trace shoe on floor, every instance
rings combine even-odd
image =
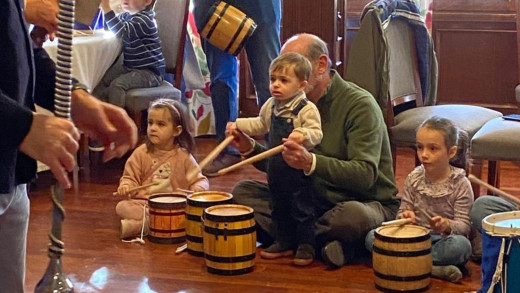
[[[334,269],[342,267],[345,263],[345,257],[342,246],[341,242],[336,240],[329,243],[322,248],[321,253],[322,260],[330,269]]]
[[[211,163],[202,169],[202,174],[208,177],[213,177],[218,175],[218,171],[221,169],[228,167],[237,163],[241,161],[241,157],[237,155],[233,155],[225,153],[220,153]]]
[[[104,147],[101,143],[101,142],[94,140],[90,139],[92,140],[89,140],[89,150],[90,150],[94,152],[100,152],[104,151],[105,148]]]
[[[262,250],[260,253],[261,257],[267,259],[276,259],[282,257],[292,256],[293,252],[289,245],[283,245],[278,242],[275,241],[274,243],[267,248]]]
[[[295,265],[302,266],[306,266],[312,263],[315,257],[315,250],[313,246],[309,244],[300,244],[297,249],[293,262]]]
[[[463,276],[461,271],[458,267],[453,265],[441,266],[435,266],[435,264],[432,268],[432,272],[431,276],[434,278],[445,280],[455,283],[459,282],[462,277]]]
[[[121,221],[120,232],[120,238],[122,239],[141,236],[141,231],[143,230],[143,237],[144,236],[148,235],[149,231],[147,220],[144,224],[145,225],[144,230],[143,229],[143,221],[141,220],[126,219],[122,219]]]

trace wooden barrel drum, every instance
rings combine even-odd
[[[252,208],[240,205],[216,205],[208,208],[204,210],[203,219],[203,242],[205,259],[208,272],[223,275],[235,275],[247,273],[253,271],[254,261],[256,254],[256,227]]]
[[[185,226],[186,228],[185,212],[186,204],[186,200],[185,196],[181,194],[164,193],[151,195],[148,201],[149,209],[149,233],[148,238],[151,242],[167,244],[177,243],[185,241],[186,235]]]
[[[204,209],[212,206],[231,203],[232,198],[232,194],[224,192],[208,191],[201,192],[196,192],[187,197],[186,218],[186,234],[187,250],[189,254],[197,256],[204,256],[203,235],[201,219]]]
[[[242,48],[245,42],[253,33],[257,26],[255,22],[241,11],[228,3],[221,1],[211,7],[208,18],[201,32],[201,36],[205,38],[212,44],[218,48],[230,54],[237,55]]]
[[[376,229],[373,250],[373,268],[375,275],[375,285],[380,290],[388,292],[420,292],[426,290],[430,284],[430,278],[432,267],[431,246],[430,231],[422,226],[408,225],[402,226],[383,226]]]

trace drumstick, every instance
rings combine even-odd
[[[403,225],[410,223],[411,223],[411,219],[407,218],[404,218],[400,219],[384,222],[381,225],[381,226],[396,225],[400,226]]]
[[[468,177],[469,180],[473,182],[483,186],[497,195],[514,204],[518,206],[520,206],[520,199],[495,187],[479,179],[471,173]]]
[[[158,182],[154,182],[152,183],[136,187],[128,190],[128,194],[132,193],[132,192],[146,188],[152,186],[157,185],[160,183]],[[118,193],[117,191],[112,193],[114,196],[117,195],[118,195]]]
[[[175,253],[178,254],[182,252],[187,249],[187,244],[184,244],[180,246],[176,249]]]
[[[234,138],[233,136],[228,136],[200,162],[198,168],[194,168],[189,171],[187,175],[187,178],[188,182],[192,182],[191,181],[198,173],[201,170],[207,165],[212,162],[215,158]]]
[[[266,158],[270,157],[283,151],[284,145],[283,147],[283,144],[265,151],[259,154],[244,160],[238,163],[218,171],[218,175],[222,175],[229,172],[234,170],[244,165],[254,163],[262,160]]]
[[[183,193],[187,195],[189,195],[193,193],[193,191],[180,188],[176,188],[176,191]]]

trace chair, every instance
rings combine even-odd
[[[472,172],[477,178],[482,179],[482,160],[488,160],[488,166],[487,183],[498,188],[500,187],[500,161],[520,161],[520,122],[514,121],[508,121],[501,118],[496,118],[486,123],[474,136],[471,141],[471,156],[475,162]],[[517,54],[519,66],[519,83],[520,81],[520,18],[520,9],[517,9],[517,26],[518,54]],[[520,83],[515,89],[515,94],[517,105],[520,106]],[[475,184],[473,187],[475,196],[478,197],[481,188]],[[493,193],[488,190],[488,195]],[[518,6],[520,1],[517,1]]]
[[[472,174],[478,178],[482,178],[482,161],[487,159],[488,165],[487,183],[498,188],[500,187],[500,161],[520,161],[520,122],[516,121],[509,121],[502,118],[496,118],[487,122],[473,137],[471,141],[471,156],[475,162]],[[516,100],[520,106],[520,85],[518,85],[515,90]],[[476,198],[479,195],[480,187],[476,185],[473,187]],[[488,195],[493,193],[488,190]]]
[[[144,134],[146,127],[146,111],[151,101],[158,98],[165,98],[181,100],[181,91],[180,93],[184,58],[184,50],[187,34],[187,25],[189,6],[189,0],[159,0],[154,2],[154,9],[158,26],[159,37],[161,40],[162,50],[166,63],[166,72],[174,74],[174,86],[165,80],[160,86],[151,88],[138,88],[127,91],[125,98],[125,108],[136,124],[140,134]]]
[[[374,67],[375,76],[367,82],[365,77],[347,68],[347,79],[351,80],[363,87],[368,83],[369,90],[378,100],[384,114],[389,133],[392,151],[394,172],[396,168],[396,149],[400,146],[415,148],[415,142],[416,130],[423,121],[433,116],[439,116],[449,119],[459,128],[466,131],[470,139],[487,121],[503,115],[499,112],[481,107],[469,105],[436,105],[424,106],[425,103],[434,104],[436,100],[437,75],[436,66],[436,59],[431,38],[419,16],[410,18],[411,13],[400,14],[390,9],[406,5],[409,9],[412,2],[399,0],[391,1],[374,1],[366,7],[362,17],[377,17],[376,25],[380,25],[380,30],[369,30],[373,34],[380,33],[383,40],[375,43],[376,37],[367,38],[362,36],[360,46],[366,46],[372,42],[376,48],[371,48],[372,52],[379,51],[383,60],[374,58],[375,65],[366,67]],[[417,33],[427,32],[420,36],[422,41],[428,41],[430,49],[428,71],[420,71],[418,60]],[[350,48],[361,52],[359,47],[355,49],[358,35]],[[360,56],[350,55],[348,66],[352,65],[350,58],[360,58]],[[390,7],[379,6],[390,2],[396,5]],[[361,24],[360,31],[367,21],[363,20]],[[430,95],[423,101],[423,94]],[[423,57],[421,66],[425,66]],[[368,24],[373,26],[374,22]],[[425,91],[424,86],[428,87]]]

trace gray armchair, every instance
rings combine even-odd
[[[471,141],[471,156],[476,162],[472,172],[477,178],[482,178],[482,160],[488,160],[488,176],[487,180],[489,184],[498,188],[500,185],[500,161],[520,161],[520,122],[516,121],[509,121],[502,118],[496,118],[487,122],[473,137]],[[515,88],[516,100],[520,106],[520,84]],[[478,196],[480,187],[474,186],[475,196]]]

